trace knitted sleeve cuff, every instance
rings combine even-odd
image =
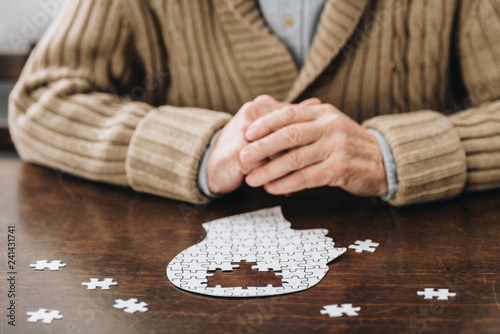
[[[364,122],[362,126],[379,131],[387,140],[391,148],[398,171],[399,188],[395,198],[388,202],[393,205],[399,206],[454,197],[461,193],[464,189],[467,175],[465,152],[461,144],[460,138],[457,132],[445,115],[432,111],[420,111],[402,114],[388,115],[376,117]]]
[[[170,106],[163,106],[149,112],[138,125],[132,139],[127,153],[126,170],[129,183],[134,190],[153,194],[198,204],[206,203],[209,199],[201,193],[197,185],[197,178],[200,161],[207,146],[214,133],[228,122],[232,115],[224,113],[195,108],[182,108]]]

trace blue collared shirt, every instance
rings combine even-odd
[[[326,0],[258,0],[262,15],[271,33],[277,37],[288,49],[298,67],[301,68],[309,52]]]

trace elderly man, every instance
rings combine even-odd
[[[82,0],[70,1],[37,46],[11,96],[9,126],[22,159],[94,180],[132,187],[136,190],[199,204],[240,187],[243,182],[275,194],[287,194],[313,187],[334,186],[360,196],[381,196],[395,206],[450,198],[466,191],[487,190],[500,185],[500,0],[405,1],[395,0],[312,0],[308,1],[188,0]]]

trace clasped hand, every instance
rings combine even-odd
[[[371,133],[330,104],[323,104],[317,99],[310,99],[298,104],[290,104],[279,102],[269,96],[263,95],[244,105],[222,130],[209,157],[207,167],[208,185],[213,193],[227,193],[239,188],[244,181],[252,187],[263,187],[270,194],[288,194],[310,188],[326,186],[339,187],[353,194],[361,196],[380,196],[386,194],[388,190],[382,155],[378,142]]]

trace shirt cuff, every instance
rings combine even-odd
[[[383,158],[386,174],[388,189],[388,193],[380,197],[383,201],[388,201],[392,199],[396,196],[399,186],[398,179],[398,173],[397,168],[392,151],[388,142],[384,136],[378,131],[373,129],[368,129],[368,131],[374,135],[378,142],[380,146],[382,152]]]
[[[218,194],[212,193],[208,185],[208,181],[207,170],[208,159],[214,147],[216,141],[219,135],[221,130],[217,130],[214,134],[211,139],[204,152],[201,160],[198,173],[197,182],[198,187],[202,193],[207,197],[214,199],[222,196],[222,194]]]

